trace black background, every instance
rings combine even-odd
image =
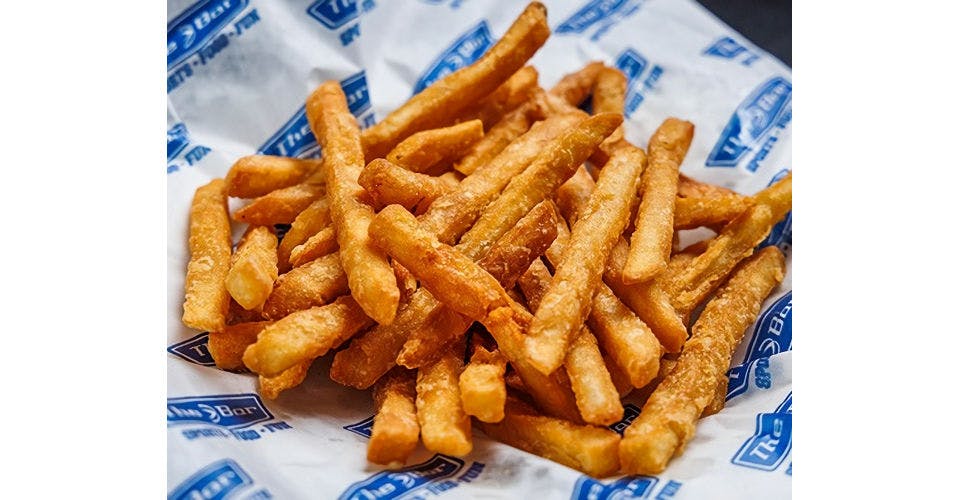
[[[792,66],[792,0],[697,0],[701,4],[734,29],[755,44],[774,55],[788,66]]]

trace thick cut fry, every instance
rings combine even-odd
[[[512,142],[527,132],[536,121],[544,118],[541,108],[536,106],[536,97],[531,101],[517,108],[507,114],[498,122],[488,130],[484,137],[473,144],[454,165],[454,169],[462,174],[469,175],[495,158]],[[541,89],[536,90],[542,94]]]
[[[483,137],[483,123],[479,120],[471,120],[452,126],[422,131],[409,136],[401,142],[387,154],[385,159],[407,170],[420,173],[435,172],[435,167],[449,166],[450,162],[462,156],[469,147]]]
[[[346,275],[339,263],[339,256],[335,254],[330,254],[300,267],[295,268],[279,277],[275,284],[273,291],[266,301],[263,307],[263,315],[268,319],[279,319],[291,313],[317,306],[328,304],[336,298],[349,292]]]
[[[260,394],[269,400],[276,400],[281,392],[299,386],[305,379],[313,360],[308,360],[295,365],[274,377],[266,377],[262,375],[258,377]]]
[[[540,415],[514,398],[509,398],[506,406],[505,417],[498,423],[477,422],[480,429],[489,436],[506,444],[557,462],[595,477],[604,477],[616,473],[619,467],[617,449],[620,439],[618,434],[608,429],[586,425],[577,425],[567,421]]]
[[[277,236],[264,226],[251,226],[243,236],[232,259],[232,263],[226,278],[226,287],[232,298],[244,308],[249,310],[259,308],[270,295],[278,275],[277,264]]]
[[[298,267],[327,255],[329,255],[338,250],[338,244],[335,229],[331,226],[327,226],[308,238],[307,240],[293,249],[290,254],[290,265],[294,267]]]
[[[449,124],[468,106],[491,93],[524,65],[543,44],[550,33],[546,18],[546,8],[540,2],[531,2],[518,17],[499,41],[474,63],[443,78],[414,96],[375,125],[363,131],[363,142],[365,157],[371,160],[383,156],[403,139],[416,132]]]
[[[473,257],[481,254],[512,225],[504,225],[504,220],[516,221],[538,203],[551,196],[562,183],[568,179],[596,148],[622,121],[622,116],[611,114],[602,114],[585,119],[575,127],[564,132],[548,144],[528,168],[510,182],[498,198],[491,203],[474,225],[461,239],[461,245],[468,247],[467,255]]]
[[[533,209],[511,229],[500,238],[478,262],[481,267],[495,277],[506,290],[512,288],[522,272],[548,248],[557,235],[557,220],[555,212],[548,202],[542,202]],[[434,320],[420,328],[414,329],[397,357],[397,363],[410,368],[419,367],[435,359],[441,352],[464,334],[473,320],[452,311],[447,311],[436,316]]]
[[[381,378],[374,388],[373,394],[376,410],[372,431],[367,450],[367,459],[371,462],[387,466],[392,468],[401,466],[415,449],[419,440],[419,426],[415,407],[416,387],[416,380],[414,372],[398,368]]]
[[[570,379],[572,389],[576,397],[577,405],[585,422],[598,425],[610,425],[620,420],[624,415],[618,392],[605,365],[598,346],[596,336],[585,326],[571,345],[565,357],[564,365]]]
[[[227,198],[224,179],[215,179],[196,190],[190,210],[189,239],[190,259],[187,265],[185,281],[185,297],[182,320],[185,326],[198,330],[219,331],[225,327],[230,298],[225,285],[225,280],[229,270],[231,255],[231,232],[229,218],[227,214]]]
[[[588,64],[578,71],[564,76],[550,91],[551,94],[561,98],[570,105],[575,106],[579,106],[586,98],[590,93],[601,71],[604,67],[602,62],[595,61]],[[622,109],[616,112],[622,113]]]
[[[703,198],[718,197],[737,194],[735,191],[725,188],[693,179],[681,173],[679,176],[677,193],[680,197]]]
[[[390,205],[377,214],[370,226],[370,237],[375,244],[418,277],[422,286],[438,298],[459,296],[459,300],[444,304],[455,311],[478,321],[483,320],[492,309],[507,306],[512,302],[496,279],[477,265],[467,256],[445,245],[440,244],[434,237],[420,227],[413,215],[398,205]]]
[[[751,199],[757,204],[763,204],[769,207],[772,212],[772,217],[775,222],[782,220],[792,207],[792,173],[788,173],[786,176],[772,185],[754,195]]]
[[[750,207],[753,203],[751,199],[747,197],[733,194],[713,197],[688,197],[682,198],[678,197],[675,201],[674,230],[689,229],[729,222]]]
[[[463,409],[466,414],[474,417],[483,422],[500,422],[503,418],[507,393],[504,378],[506,367],[506,360],[498,350],[489,351],[482,346],[476,346],[468,364],[460,374],[459,385]]]
[[[421,430],[421,439],[428,450],[462,457],[472,451],[472,439],[470,418],[464,411],[458,382],[462,368],[463,342],[455,349],[449,350],[437,362],[419,369],[417,379],[417,416]]]
[[[364,190],[357,182],[364,165],[363,152],[360,143],[360,131],[355,118],[349,111],[343,91],[338,81],[326,81],[307,98],[306,112],[311,128],[323,148],[324,162],[329,193],[330,213],[340,249],[339,254],[341,263],[347,275],[351,292],[365,312],[379,324],[388,324],[393,321],[398,307],[400,292],[392,269],[384,254],[370,244],[367,230],[374,213],[371,207],[360,200]]]
[[[589,314],[594,294],[601,283],[604,268],[610,251],[627,224],[631,197],[635,196],[637,179],[643,168],[645,157],[640,149],[624,147],[618,150],[602,171],[596,187],[576,223],[556,270],[554,278],[536,313],[526,340],[526,348],[532,363],[545,374],[554,371],[563,361],[567,348],[575,338]]]
[[[245,349],[256,341],[258,334],[273,321],[259,321],[257,322],[243,323],[227,326],[221,331],[211,331],[208,337],[207,348],[214,360],[218,368],[232,371],[245,369],[242,359]]]
[[[670,256],[674,221],[674,211],[680,165],[684,158],[692,140],[694,128],[692,123],[669,117],[655,132],[649,143],[649,165],[642,179],[642,196],[635,223],[635,230],[631,238],[627,261],[621,278],[627,283],[637,283],[650,280],[665,268]]]
[[[484,129],[488,130],[508,113],[531,99],[538,89],[538,71],[532,66],[525,66],[512,75],[507,81],[502,84],[493,92],[473,106],[463,111],[461,121],[477,119],[481,120]]]
[[[449,183],[438,178],[410,171],[396,165],[385,159],[375,159],[366,166],[357,181],[365,190],[375,208],[380,208],[392,204],[398,204],[416,214],[422,214],[436,198],[452,190]]]
[[[775,247],[767,247],[741,266],[713,299],[708,303],[693,329],[692,337],[686,344],[675,367],[659,385],[644,405],[639,417],[626,429],[619,452],[624,471],[629,474],[657,474],[663,471],[671,457],[682,453],[684,446],[693,436],[700,414],[715,395],[718,381],[730,367],[732,353],[742,338],[745,329],[755,320],[764,299],[782,281],[785,265],[783,255]]]
[[[233,213],[234,220],[252,225],[263,226],[272,226],[276,224],[291,224],[299,214],[327,192],[325,184],[305,182],[292,186],[276,190],[252,200],[249,204],[239,209]]]
[[[244,364],[256,373],[269,377],[273,377],[299,363],[317,358],[346,341],[353,335],[372,324],[372,320],[366,316],[351,296],[343,296],[330,304],[293,313],[265,328],[258,337],[257,342],[247,348],[243,357]]]
[[[713,397],[703,410],[699,418],[703,418],[720,412],[724,408],[728,387],[729,378],[725,375],[720,375],[718,380]]]
[[[235,162],[226,176],[227,194],[232,197],[247,198],[253,198],[265,195],[275,190],[293,186],[303,181],[311,174],[319,168],[321,161],[312,159],[301,159],[278,156],[260,155],[243,156]]]
[[[621,71],[615,68],[604,66],[598,74],[592,92],[592,112],[595,114],[607,112],[623,114],[627,88],[627,78]],[[622,124],[601,145],[591,159],[595,165],[599,166],[605,164],[615,148],[625,139]]]
[[[580,120],[578,115],[569,114],[549,118],[532,126],[530,130],[511,143],[498,155],[461,181],[457,189],[435,200],[430,206],[428,212],[421,217],[424,228],[436,234],[441,242],[452,244],[475,223],[481,212],[504,188],[513,179],[525,171],[550,143],[566,130],[576,125]]]
[[[320,198],[313,203],[296,216],[290,227],[278,245],[278,266],[281,273],[289,271],[291,267],[290,260],[291,251],[331,224],[328,201],[324,198]]]

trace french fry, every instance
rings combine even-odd
[[[227,214],[227,197],[224,179],[215,179],[196,190],[190,209],[189,240],[190,259],[187,265],[185,281],[185,295],[182,320],[185,326],[198,330],[219,331],[225,327],[230,298],[225,285],[225,279],[229,270],[231,255],[231,232],[229,218]]]
[[[700,418],[703,418],[720,412],[724,408],[729,382],[728,378],[725,374],[718,377],[718,380],[713,397],[707,405],[706,405],[701,413]]]
[[[737,195],[735,191],[725,188],[693,179],[682,173],[679,176],[677,192],[679,197],[702,198],[720,197],[730,195]]]
[[[232,259],[231,266],[226,277],[226,287],[232,298],[245,309],[255,309],[261,307],[273,290],[274,282],[278,277],[277,264],[277,236],[267,228],[262,226],[251,226],[243,236]]]
[[[278,398],[280,393],[286,390],[299,386],[305,379],[313,360],[309,360],[297,364],[286,370],[274,377],[266,377],[262,375],[258,376],[259,388],[259,393],[269,400],[274,400]]]
[[[296,216],[290,227],[279,244],[277,251],[279,272],[284,273],[291,269],[290,260],[291,251],[296,247],[331,224],[328,201],[324,198],[319,198]]]
[[[462,457],[472,451],[472,439],[470,418],[464,411],[461,401],[461,395],[458,381],[462,370],[463,342],[457,348],[449,350],[435,363],[422,367],[418,370],[416,407],[422,442],[428,450]]]
[[[739,195],[723,195],[714,197],[679,197],[675,200],[674,229],[690,229],[705,226],[727,223],[742,213],[754,203],[750,198]]]
[[[447,127],[426,130],[413,134],[402,141],[386,155],[386,160],[407,170],[419,173],[435,172],[437,167],[449,166],[450,162],[460,157],[466,149],[483,137],[484,129],[482,121],[475,119]]]
[[[498,155],[461,181],[457,189],[434,200],[429,209],[421,218],[424,228],[438,235],[440,241],[450,244],[455,243],[475,222],[484,208],[503,191],[504,187],[529,167],[551,142],[556,140],[565,130],[575,126],[581,119],[575,115],[564,115],[549,118],[532,126],[530,130],[511,143]]]
[[[288,187],[276,190],[254,199],[247,205],[233,212],[233,220],[257,226],[272,226],[278,224],[291,224],[299,214],[327,192],[325,184],[305,182]]]
[[[468,363],[460,374],[459,385],[463,409],[466,414],[474,417],[483,422],[500,422],[504,416],[504,408],[507,394],[504,376],[506,369],[506,360],[497,349],[490,351],[481,345],[477,345]]]
[[[218,368],[231,371],[242,370],[246,368],[242,360],[243,353],[247,347],[255,342],[259,333],[267,326],[273,323],[272,321],[257,321],[226,326],[222,331],[210,331],[208,337],[207,348],[214,360]]]
[[[601,353],[604,363],[612,381],[621,399],[624,398],[632,392],[634,388],[633,384],[630,380],[626,372],[621,369],[617,363],[613,360],[609,354],[601,349]]]
[[[602,114],[585,119],[575,127],[562,133],[545,147],[537,158],[519,175],[510,182],[498,198],[492,202],[472,227],[460,240],[467,250],[466,254],[472,257],[482,254],[510,225],[504,226],[504,220],[517,220],[539,202],[551,196],[562,183],[568,179],[596,148],[622,121],[622,115]]]
[[[663,471],[671,457],[682,453],[684,446],[693,437],[696,423],[707,404],[714,398],[718,381],[729,368],[733,351],[742,339],[744,331],[755,319],[765,298],[782,280],[785,267],[783,254],[774,247],[767,247],[742,265],[708,304],[694,326],[692,336],[678,359],[676,367],[666,376],[644,405],[639,417],[626,429],[619,449],[621,464],[627,474],[657,474]]]
[[[783,218],[792,206],[792,176],[788,175],[769,187],[759,192],[752,197],[754,205],[727,224],[717,236],[709,241],[706,249],[670,280],[668,291],[671,295],[673,305],[678,312],[686,316],[713,291],[739,262],[753,253],[755,247],[762,242],[777,221]]]
[[[436,198],[452,190],[449,183],[438,178],[410,171],[396,165],[385,159],[375,159],[364,168],[358,180],[375,208],[380,208],[392,204],[398,204],[416,214],[422,214]]]
[[[275,190],[293,186],[303,181],[320,167],[322,161],[311,159],[302,159],[264,155],[252,155],[239,158],[231,167],[225,178],[228,196],[243,198],[254,198],[265,195]]]
[[[351,296],[343,296],[330,304],[293,313],[266,327],[259,335],[256,342],[247,348],[243,357],[244,364],[256,373],[268,377],[273,377],[295,365],[322,356],[331,349],[337,347],[359,331],[372,325],[373,321],[365,315]]]
[[[506,289],[512,288],[525,269],[542,254],[555,238],[557,233],[557,220],[555,212],[548,202],[542,202],[535,207],[512,228],[503,235],[478,262],[479,266],[491,274]],[[409,368],[419,367],[435,359],[444,348],[450,345],[464,334],[473,320],[450,311],[435,316],[433,320],[421,328],[414,329],[397,357],[398,363]]]
[[[570,379],[572,389],[575,394],[578,408],[585,422],[600,425],[610,425],[620,420],[623,416],[623,408],[620,402],[619,393],[605,365],[598,346],[596,338],[589,328],[583,327],[572,343],[565,357],[564,366]]]
[[[576,72],[565,75],[549,92],[551,94],[561,98],[570,105],[577,106],[586,99],[592,90],[597,79],[604,66],[602,62],[595,61],[588,64]],[[614,112],[622,113],[622,108]]]
[[[264,304],[263,309],[263,316],[268,319],[279,319],[294,312],[329,303],[339,296],[349,292],[347,278],[339,262],[339,255],[331,254],[313,261],[303,266],[295,268],[279,277],[275,283],[273,291]]]
[[[419,440],[420,429],[418,424],[415,404],[416,392],[416,380],[414,372],[397,368],[381,378],[374,388],[373,394],[376,410],[371,436],[367,448],[367,459],[371,462],[394,468],[401,466],[415,449]]]
[[[544,118],[541,108],[537,106],[536,92],[532,100],[508,113],[488,130],[484,137],[472,144],[454,164],[454,169],[465,175],[469,175],[495,158],[510,144],[528,131],[535,122]],[[542,93],[542,89],[536,89],[537,92]]]
[[[371,207],[360,200],[364,190],[357,182],[364,165],[363,151],[361,147],[359,126],[347,107],[346,98],[338,81],[330,80],[319,86],[307,99],[306,112],[308,121],[323,150],[324,164],[329,192],[330,212],[339,247],[340,261],[347,275],[351,292],[365,312],[379,324],[388,324],[393,321],[398,307],[400,293],[393,271],[384,254],[370,245],[367,230],[374,213]]]
[[[595,189],[574,226],[548,290],[537,310],[525,343],[532,364],[546,374],[555,370],[563,361],[567,348],[576,337],[589,314],[594,294],[601,283],[605,264],[612,248],[627,224],[631,197],[635,196],[637,179],[643,168],[645,158],[641,150],[630,146],[617,150],[602,171]]]
[[[301,244],[292,249],[289,260],[292,267],[299,267],[324,256],[329,255],[338,250],[338,244],[334,227],[331,225],[322,229]]]
[[[449,124],[468,106],[491,93],[524,65],[543,44],[551,32],[546,21],[546,8],[540,2],[531,2],[497,43],[474,63],[447,76],[428,87],[389,114],[381,121],[363,132],[363,146],[365,157],[371,160],[383,156],[404,138],[416,132]]]
[[[571,226],[579,219],[581,210],[585,207],[595,187],[595,181],[584,166],[580,166],[572,177],[562,184],[558,189],[556,195],[556,202],[560,212]]]
[[[623,269],[622,280],[626,283],[638,283],[650,280],[665,268],[671,252],[674,212],[680,166],[692,141],[694,127],[692,123],[669,117],[664,121],[651,138],[649,146],[649,165],[642,179],[642,196],[635,223],[635,230],[631,237],[627,261]]]
[[[538,88],[538,71],[532,66],[525,66],[512,75],[507,81],[502,84],[494,91],[475,105],[463,111],[461,121],[477,119],[481,120],[484,130],[488,130],[508,113],[527,102],[533,97]]]
[[[506,444],[554,461],[595,477],[604,477],[616,473],[619,467],[617,449],[620,439],[618,434],[608,429],[586,425],[579,425],[563,420],[540,415],[517,399],[510,397],[507,402],[504,419],[497,423],[477,422],[478,427],[487,435]]]
[[[623,114],[627,89],[627,78],[621,71],[615,68],[604,66],[597,75],[592,91],[592,112],[595,114],[607,112]],[[613,151],[624,139],[623,125],[620,125],[601,145],[591,158],[592,162],[599,166],[606,163]]]

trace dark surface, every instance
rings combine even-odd
[[[727,24],[758,46],[775,56],[787,65],[792,67],[792,9],[791,0],[697,0],[705,7]]]

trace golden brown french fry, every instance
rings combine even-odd
[[[614,385],[621,399],[630,394],[634,389],[633,385],[628,376],[610,356],[610,355],[601,349],[601,353],[603,357],[604,363]]]
[[[265,195],[275,190],[299,184],[320,167],[322,161],[313,159],[301,159],[278,156],[262,155],[252,155],[239,158],[231,167],[226,177],[227,193],[230,197],[249,198],[254,198]]]
[[[376,410],[371,436],[367,450],[367,459],[371,462],[387,466],[392,468],[401,466],[415,449],[419,440],[419,430],[415,405],[416,391],[416,378],[414,372],[396,368],[378,381],[373,390],[373,394]]]
[[[505,220],[517,221],[535,205],[553,194],[560,185],[569,178],[597,147],[622,121],[622,116],[613,114],[602,114],[587,118],[546,145],[537,158],[519,175],[510,182],[499,197],[495,199],[460,241],[469,257],[475,257],[481,254],[513,224],[504,224]]]
[[[506,366],[506,360],[496,349],[491,352],[484,347],[477,345],[469,361],[460,375],[459,384],[463,409],[466,414],[474,417],[483,422],[500,422],[503,418],[507,392],[504,377]]]
[[[470,175],[483,165],[487,164],[495,158],[509,145],[528,131],[535,122],[544,118],[541,108],[536,103],[536,93],[534,99],[508,113],[499,121],[490,128],[484,136],[464,152],[463,156],[454,163],[454,169],[465,175]],[[542,93],[541,89],[536,89],[537,92]]]
[[[478,118],[482,122],[484,129],[488,130],[508,113],[531,99],[538,89],[538,71],[532,66],[525,66],[512,75],[508,80],[499,86],[496,90],[474,105],[463,111],[460,121],[466,121]]]
[[[728,378],[724,373],[718,377],[718,380],[713,397],[707,405],[706,405],[701,413],[700,418],[701,418],[719,413],[725,406],[726,395],[728,390]]]
[[[565,75],[550,91],[551,94],[559,97],[572,106],[577,106],[586,99],[590,93],[599,74],[604,67],[603,62],[595,61],[586,65],[581,69],[576,72]],[[622,109],[616,112],[622,113]]]
[[[550,373],[563,363],[567,349],[582,327],[590,311],[594,294],[601,283],[605,265],[610,252],[628,222],[630,201],[635,194],[637,179],[644,166],[645,157],[639,148],[625,147],[617,150],[602,171],[596,187],[573,228],[555,272],[553,280],[536,313],[524,344],[532,364],[545,374]]]
[[[679,169],[692,140],[694,128],[692,123],[674,118],[667,118],[654,134],[649,143],[649,165],[642,179],[642,196],[635,223],[635,231],[631,237],[627,261],[622,274],[622,280],[627,283],[638,283],[650,280],[664,269],[670,257]]]
[[[278,276],[277,265],[277,237],[269,228],[261,226],[250,226],[239,243],[236,252],[232,258],[231,266],[226,277],[226,287],[232,298],[245,309],[255,309],[261,307],[273,290],[274,283]]]
[[[280,242],[277,250],[279,272],[284,273],[291,269],[290,259],[291,251],[331,224],[329,212],[329,206],[326,198],[318,199],[296,216],[289,229]]]
[[[598,346],[596,336],[585,326],[572,343],[565,357],[564,363],[581,415],[586,423],[601,425],[610,425],[620,420],[623,416],[623,408],[620,402],[619,394],[605,365]]]
[[[497,197],[508,183],[528,168],[550,143],[566,130],[575,126],[580,120],[578,115],[569,114],[549,118],[533,125],[530,130],[511,143],[502,152],[461,181],[457,189],[435,200],[421,220],[426,229],[437,234],[439,240],[452,245],[474,224],[481,212],[493,199]]]
[[[627,78],[621,71],[615,68],[604,66],[597,75],[592,91],[592,110],[594,114],[606,112],[623,114],[627,89]],[[591,159],[595,165],[600,166],[607,162],[614,149],[624,138],[623,126],[621,125],[601,145]]]
[[[513,397],[509,397],[507,403],[504,419],[497,423],[477,422],[478,427],[487,435],[506,444],[557,462],[595,477],[604,477],[616,473],[619,467],[617,449],[620,439],[618,434],[608,429],[586,425],[577,425],[567,421],[540,415]]]
[[[681,454],[684,446],[693,436],[700,414],[715,395],[718,380],[729,368],[733,351],[742,339],[744,331],[755,319],[765,298],[782,280],[785,268],[784,257],[776,247],[767,247],[742,265],[708,304],[694,326],[691,339],[687,342],[675,368],[663,380],[644,405],[639,417],[626,429],[619,451],[624,472],[631,474],[657,474],[663,471],[671,457]]]
[[[252,225],[265,226],[272,226],[276,224],[291,224],[299,214],[326,193],[326,185],[318,183],[304,182],[296,185],[276,190],[254,199],[247,205],[237,210],[233,214],[234,220]]]
[[[723,223],[727,223],[742,213],[754,203],[749,197],[734,194],[711,197],[679,197],[675,200],[674,229],[689,229]]]
[[[358,180],[375,208],[380,208],[392,204],[398,204],[416,214],[422,214],[436,198],[452,190],[449,183],[439,178],[414,172],[396,165],[385,159],[375,159],[365,167]]]
[[[325,256],[329,255],[338,250],[338,244],[335,230],[332,225],[322,229],[301,244],[292,249],[290,256],[290,265],[294,267],[299,267],[305,264]]]
[[[362,201],[363,189],[357,182],[364,165],[363,151],[361,147],[359,126],[347,107],[346,98],[338,81],[330,80],[319,86],[307,99],[306,114],[312,130],[323,148],[324,162],[329,193],[330,213],[340,249],[339,253],[341,264],[347,275],[351,292],[365,312],[379,324],[388,324],[393,321],[398,307],[400,293],[394,273],[385,255],[370,244],[367,229],[374,214],[373,209]]]
[[[245,369],[242,359],[245,349],[256,341],[258,334],[273,321],[257,321],[226,326],[222,331],[210,331],[208,337],[207,348],[214,360],[218,368],[232,371]]]
[[[244,364],[256,373],[269,377],[275,376],[299,363],[322,356],[331,349],[337,347],[355,334],[373,323],[371,319],[364,314],[352,297],[344,296],[330,304],[293,313],[266,327],[259,335],[256,342],[247,348],[243,357]]]
[[[581,210],[585,207],[595,187],[595,181],[584,166],[581,166],[572,177],[562,184],[558,189],[556,195],[556,202],[560,212],[571,226],[575,224],[579,219]]]
[[[448,167],[451,162],[463,155],[466,149],[483,137],[483,123],[479,120],[471,120],[451,126],[421,131],[406,138],[390,151],[386,156],[387,160],[412,172],[425,173],[438,173],[437,168]]]
[[[263,316],[268,319],[279,319],[291,313],[317,306],[328,304],[336,298],[349,292],[347,278],[339,262],[339,255],[331,254],[313,261],[303,266],[298,267],[280,276],[275,283],[273,291],[264,304],[263,309]]]
[[[792,207],[792,172],[786,175],[786,176],[767,188],[755,194],[752,198],[754,203],[768,206],[772,212],[772,217],[775,222],[782,220]]]
[[[677,195],[681,197],[704,198],[717,197],[737,194],[734,190],[695,180],[682,173],[679,175]]]
[[[364,155],[370,160],[383,156],[404,138],[416,132],[449,124],[468,106],[491,93],[524,65],[543,44],[551,32],[546,21],[546,8],[540,2],[531,2],[518,17],[499,41],[474,63],[447,76],[428,87],[388,115],[381,121],[363,132]]]
[[[417,379],[417,416],[421,431],[421,439],[428,450],[462,457],[472,451],[472,438],[470,417],[465,413],[461,401],[461,396],[458,382],[462,368],[463,341],[456,348],[449,350],[435,363],[419,368]]]
[[[185,297],[182,320],[185,326],[198,330],[219,331],[225,327],[230,298],[225,285],[225,279],[229,270],[231,255],[231,232],[229,218],[227,214],[227,197],[224,179],[215,179],[196,190],[190,209],[189,240],[190,259],[187,265],[185,281]]]
[[[262,375],[258,375],[259,389],[259,393],[268,400],[274,400],[278,398],[280,393],[286,390],[299,386],[305,379],[313,360],[309,360],[297,364],[286,370],[274,377],[266,377]]]

